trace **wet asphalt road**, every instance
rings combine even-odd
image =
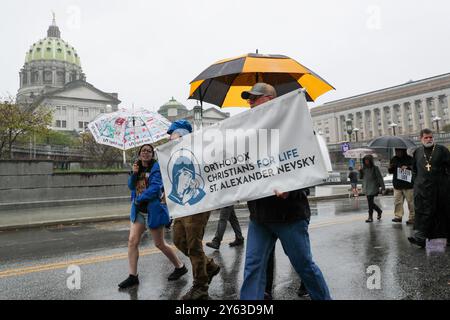
[[[170,263],[154,246],[149,236],[144,236],[139,267],[141,284],[135,289],[124,291],[117,290],[117,284],[127,276],[127,241],[129,224],[125,221],[110,223],[89,224],[16,231],[0,232],[0,299],[152,299],[156,300],[179,299],[190,287],[192,279],[190,272],[178,281],[168,282],[166,277],[172,270]],[[370,224],[365,223],[367,208],[366,200],[345,199],[312,203],[312,214],[310,235],[314,260],[322,270],[334,299],[450,299],[450,248],[443,254],[427,255],[425,250],[410,245],[406,238],[411,232],[411,226],[391,223],[393,197],[382,197],[377,200],[386,213],[381,221]],[[220,250],[214,250],[205,246],[206,254],[213,257],[222,268],[211,284],[209,292],[212,300],[237,299],[242,281],[246,247],[231,248],[227,245],[235,238],[229,225]],[[276,253],[276,265],[274,284],[274,299],[306,299],[297,297],[298,278],[278,242]],[[68,265],[78,265],[81,271],[80,289],[68,289]],[[248,215],[247,210],[239,210],[238,215],[245,236],[247,231]],[[373,278],[372,267],[380,271],[380,288],[369,288]],[[204,239],[208,242],[214,235],[217,222],[209,222]],[[178,252],[181,259],[189,266],[189,260]],[[165,236],[171,244],[171,235],[169,231]]]

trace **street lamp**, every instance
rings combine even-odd
[[[436,122],[437,133],[439,133],[439,122],[441,119],[441,118],[437,116],[431,121]]]
[[[388,126],[392,127],[394,137],[396,134],[395,128],[399,125],[395,123],[393,123]]]
[[[348,119],[350,120],[346,120],[346,129],[349,139],[350,142],[351,140],[351,135],[353,131],[353,125],[352,120]]]
[[[197,128],[197,129],[201,129],[202,123],[202,108],[201,106],[197,104],[193,109],[194,113],[194,123],[196,124]]]
[[[358,132],[360,129],[359,128],[355,128],[354,127],[353,132],[355,132],[355,141],[358,142]]]

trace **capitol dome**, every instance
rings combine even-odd
[[[62,88],[65,85],[70,82],[79,80],[86,81],[86,77],[82,70],[79,56],[74,47],[67,42],[61,39],[61,33],[56,23],[54,15],[52,25],[49,26],[46,37],[34,43],[25,54],[25,62],[23,68],[19,71],[20,79],[20,87],[18,91],[17,98],[17,103],[27,103],[33,101],[34,97],[49,91]]]
[[[171,121],[175,120],[174,119],[182,117],[188,114],[188,108],[176,100],[175,100],[173,96],[170,100],[159,108],[158,113],[162,115]]]
[[[73,46],[63,40],[59,38],[50,37],[46,37],[32,45],[29,50],[26,54],[25,63],[30,63],[33,61],[52,61],[54,60],[64,62],[75,65],[81,67],[80,59],[76,51]]]

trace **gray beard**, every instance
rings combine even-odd
[[[434,146],[434,142],[431,142],[427,143],[422,143],[424,147],[433,147]]]

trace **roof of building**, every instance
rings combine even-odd
[[[109,93],[104,92],[87,82],[82,80],[76,80],[65,84],[63,88],[56,89],[52,89],[37,96],[31,107],[33,109],[40,105],[40,103],[46,99],[51,98],[67,90],[73,89],[79,87],[85,87],[98,93],[106,99],[111,101],[112,104],[120,104],[121,101]]]
[[[187,107],[182,104],[176,100],[175,100],[173,96],[170,100],[159,108],[158,113],[164,112],[171,108],[176,108],[177,110],[188,111]]]
[[[74,47],[67,42],[60,38],[60,32],[58,27],[56,23],[54,18],[52,23],[47,32],[47,37],[43,38],[32,45],[26,54],[25,61],[27,63],[34,61],[60,61],[81,66],[80,58],[77,52]]]

